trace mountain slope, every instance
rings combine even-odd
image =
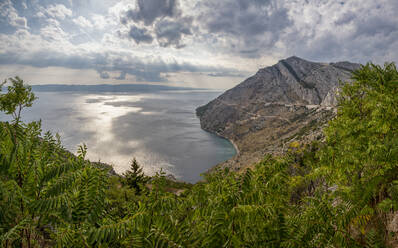
[[[353,70],[359,69],[360,65],[348,62],[328,63],[318,63],[307,61],[297,57],[290,57],[272,66],[261,69],[254,75],[209,103],[197,109],[197,113],[203,129],[229,139],[236,145],[239,151],[236,157],[222,164],[237,170],[244,166],[257,162],[267,153],[280,153],[285,149],[285,145],[300,136],[307,139],[315,139],[320,133],[320,126],[328,121],[333,115],[333,110],[336,103],[335,93],[340,81],[348,81]]]

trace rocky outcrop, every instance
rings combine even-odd
[[[267,153],[279,153],[283,151],[287,143],[299,136],[306,137],[309,133],[316,138],[321,132],[319,126],[327,122],[333,115],[333,110],[336,103],[335,95],[340,82],[345,82],[350,79],[352,71],[358,69],[361,65],[347,62],[329,63],[319,63],[307,61],[297,57],[292,57],[280,61],[275,65],[261,69],[254,75],[209,103],[196,109],[201,122],[201,127],[205,130],[212,132],[229,139],[238,147],[240,153],[232,159],[222,164],[222,166],[227,166],[237,169],[249,164],[257,162]]]

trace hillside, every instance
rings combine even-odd
[[[135,159],[124,177],[114,176],[101,166],[95,166],[84,158],[88,148],[84,145],[79,147],[77,157],[64,150],[57,136],[41,132],[41,122],[21,122],[21,110],[32,106],[35,96],[30,87],[25,85],[20,78],[10,79],[11,83],[6,93],[0,93],[0,111],[13,117],[12,122],[0,122],[0,246],[5,247],[208,247],[285,247],[398,247],[398,72],[394,63],[387,64],[383,67],[369,63],[353,73],[352,82],[341,87],[336,117],[324,128],[324,141],[301,145],[297,143],[281,156],[267,155],[251,169],[236,173],[227,168],[205,175],[206,181],[191,185],[172,181],[161,171],[151,178],[146,177]]]
[[[207,104],[197,109],[197,114],[200,118],[201,126],[204,130],[215,133],[232,141],[237,147],[239,151],[236,156],[220,165],[233,168],[237,170],[244,166],[258,162],[266,153],[278,154],[286,149],[286,144],[298,138],[315,139],[321,137],[321,126],[334,116],[334,108],[336,104],[335,93],[340,81],[346,82],[350,79],[352,71],[359,69],[360,65],[348,62],[328,63],[315,63],[294,56],[283,60],[272,66],[261,69],[254,75]]]

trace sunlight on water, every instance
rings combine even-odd
[[[121,173],[125,171],[128,167],[129,160],[131,160],[131,156],[119,155],[117,152],[117,145],[115,141],[115,137],[111,130],[112,126],[112,122],[114,119],[129,113],[136,113],[143,110],[142,108],[129,106],[115,106],[108,103],[129,102],[138,102],[143,97],[128,95],[114,95],[110,96],[94,95],[90,95],[88,96],[82,96],[79,100],[79,104],[81,107],[81,112],[85,114],[88,120],[83,127],[83,129],[89,132],[94,130],[94,134],[90,138],[86,140],[90,148],[88,152],[88,158],[94,161],[100,161],[112,164],[117,163],[115,167],[116,172]],[[139,146],[139,141],[135,140],[131,140],[123,145],[133,148]]]
[[[145,115],[150,115],[156,113],[145,111],[139,107],[127,106],[122,103],[129,103],[139,102],[145,96],[127,95],[115,95],[107,96],[90,94],[89,96],[84,95],[78,98],[78,104],[81,108],[80,110],[82,114],[86,115],[87,120],[82,129],[88,132],[94,131],[93,135],[85,139],[84,143],[90,147],[86,157],[93,161],[99,161],[114,165],[114,168],[117,173],[122,173],[129,168],[129,164],[133,157],[137,158],[140,163],[145,165],[144,172],[148,174],[153,174],[161,168],[167,173],[172,173],[174,165],[170,164],[167,159],[158,154],[152,152],[146,149],[142,149],[142,145],[139,140],[131,140],[122,143],[117,142],[117,138],[112,130],[113,122],[116,118],[133,113],[139,113]],[[127,155],[119,153],[119,149],[126,149],[137,150],[134,153]]]
[[[50,92],[41,92],[35,93],[39,98],[31,109],[27,110],[24,114],[24,120],[29,121],[42,119],[43,131],[49,130],[54,133],[58,132],[61,136],[65,148],[73,152],[77,151],[78,145],[85,143],[88,148],[87,156],[92,161],[100,161],[113,165],[116,172],[122,173],[129,168],[129,163],[134,156],[144,168],[144,172],[151,175],[162,169],[182,180],[195,182],[201,179],[200,174],[204,172],[211,167],[233,156],[235,151],[232,145],[227,141],[201,130],[199,121],[195,114],[195,108],[207,102],[218,95],[213,92],[177,92],[136,93],[130,92],[126,94],[104,93],[94,94]]]

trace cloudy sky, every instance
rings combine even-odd
[[[327,62],[347,60],[364,63],[370,61],[381,63],[388,61],[398,61],[398,0],[205,0],[55,0],[0,0],[0,79],[18,75],[31,84],[65,83],[69,84],[126,83],[143,83],[226,89],[233,86],[262,67],[271,65],[283,58],[296,55],[309,60]]]

